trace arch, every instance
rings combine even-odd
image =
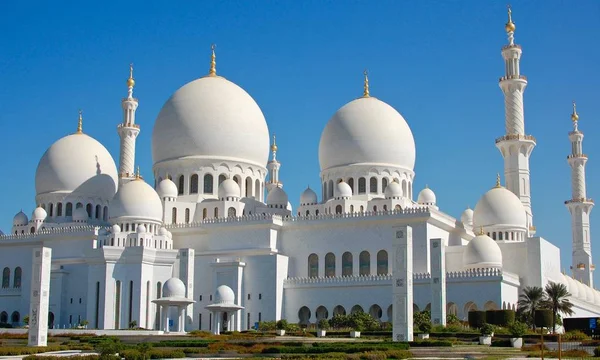
[[[260,183],[259,179],[257,179],[255,180],[254,195],[255,199],[260,200],[261,200],[260,187]]]
[[[30,233],[33,233],[31,234],[35,233],[35,227],[31,227],[30,229]]]
[[[88,203],[86,206],[86,210],[88,218],[92,218],[92,204]]]
[[[325,259],[325,276],[328,277],[335,277],[335,255],[331,252],[326,254]]]
[[[413,303],[413,314],[420,312],[420,310],[419,306],[415,303]]]
[[[174,206],[172,209],[172,217],[171,222],[174,224],[178,223],[177,222],[177,210]]]
[[[467,319],[469,311],[476,311],[478,310],[477,306],[474,302],[470,301],[464,305],[464,319]]]
[[[183,195],[184,193],[184,185],[185,177],[184,175],[180,175],[178,178],[178,182],[177,187],[178,191],[178,195]]]
[[[378,182],[376,177],[372,177],[370,178],[369,191],[371,193],[377,193],[377,188]]]
[[[452,302],[451,302],[447,304],[447,315],[451,315],[458,316],[458,308],[456,304]]]
[[[308,325],[310,322],[311,312],[309,308],[305,306],[302,306],[299,310],[298,312],[299,324],[304,325]]]
[[[239,175],[235,175],[233,178],[233,179],[236,183],[241,189],[241,176]]]
[[[384,275],[388,274],[388,254],[386,250],[380,250],[377,254],[377,275]]]
[[[48,315],[48,327],[49,329],[53,329],[54,327],[55,316],[53,312],[49,312]]]
[[[354,205],[350,205],[350,213],[354,213]]]
[[[22,271],[21,267],[16,267],[14,272],[13,287],[14,288],[21,288],[22,275]]]
[[[214,218],[218,218],[219,216],[219,211],[218,207],[215,207],[214,210]]]
[[[395,206],[394,210],[399,211],[401,210],[401,206],[399,204],[395,205]]]
[[[344,252],[342,256],[342,276],[352,276],[353,274],[353,257],[352,253],[348,252]]]
[[[2,311],[0,314],[0,322],[1,324],[5,324],[8,323],[8,313],[6,311]]]
[[[493,301],[487,301],[484,305],[484,310],[499,310],[499,308],[497,304]]]
[[[354,194],[354,178],[349,178],[347,182],[351,189],[353,194]]]
[[[190,178],[190,186],[189,193],[192,194],[197,194],[198,192],[198,185],[199,179],[198,174],[193,174]]]
[[[13,324],[17,324],[19,323],[21,318],[20,317],[20,313],[18,311],[14,311],[11,315],[11,323]]]
[[[185,223],[189,223],[190,221],[190,210],[191,209],[187,208],[185,210]]]
[[[382,309],[379,305],[375,304],[374,304],[370,307],[369,312],[369,314],[375,319],[379,321],[381,321],[382,316],[383,314]]]
[[[75,208],[78,209],[83,207],[83,204],[81,202],[77,202]]]
[[[334,185],[333,180],[331,180],[329,181],[328,190],[328,199],[333,198],[334,196]]]
[[[426,311],[430,313],[431,313],[431,303],[429,303],[425,306],[424,311]]]
[[[346,315],[346,311],[344,307],[342,305],[338,305],[334,307],[333,312],[333,316],[340,315]]]
[[[203,193],[208,194],[212,194],[213,192],[213,180],[213,175],[211,174],[205,174],[203,178]]]
[[[324,306],[320,305],[316,310],[316,314],[315,312],[316,318],[316,320],[319,321],[323,319],[327,319],[329,314],[328,315],[328,311]]]
[[[10,269],[7,267],[6,266],[3,270],[2,283],[2,288],[9,288],[10,284]]]
[[[394,305],[390,304],[387,309],[387,314],[388,322],[393,322],[393,306]]]
[[[204,208],[202,211],[202,218],[203,220],[207,218],[207,208]]]
[[[362,276],[366,276],[370,275],[370,253],[367,251],[362,251],[359,256],[359,274]]]
[[[351,314],[364,312],[363,307],[357,304],[355,305],[351,308]]]
[[[360,177],[358,181],[358,194],[362,194],[366,193],[366,180],[364,177]]]
[[[229,207],[228,210],[227,216],[230,218],[232,218],[236,217],[236,209],[233,207]]]
[[[382,178],[382,193],[385,192],[386,189],[388,185],[388,179],[386,178]]]
[[[108,206],[104,206],[103,211],[103,221],[107,221],[108,219]]]
[[[327,187],[327,182],[325,182],[327,181],[323,182],[322,191],[322,196],[325,202],[327,199],[328,190]]]
[[[57,202],[57,216],[62,216],[63,208],[63,204],[59,202],[58,204]]]
[[[402,192],[404,197],[408,197],[408,194],[407,183],[405,179],[403,179],[402,182]]]
[[[362,204],[359,209],[361,210],[359,210],[361,214],[362,213],[364,212],[364,207]]]
[[[252,191],[253,187],[252,184],[253,182],[251,177],[247,177],[245,181],[245,197],[250,198],[252,195]]]
[[[222,175],[219,175],[218,179],[218,183],[219,185],[224,181],[226,180],[226,175],[224,174],[220,174]]]
[[[73,208],[73,204],[70,202],[69,201],[66,205],[65,214],[65,216],[72,216]]]
[[[337,213],[335,214],[342,214],[342,207],[341,205],[337,205],[336,208],[335,212]]]
[[[100,219],[102,213],[102,209],[101,205],[97,204],[99,205],[96,205],[95,212],[95,217],[96,219]]]
[[[318,277],[318,266],[319,268],[318,259],[318,255],[314,253],[313,253],[309,255],[308,260],[308,277],[311,278]]]

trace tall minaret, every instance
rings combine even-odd
[[[133,97],[133,88],[135,84],[133,77],[133,64],[130,64],[130,74],[127,81],[128,91],[128,96],[122,100],[123,118],[123,123],[118,125],[118,133],[120,137],[120,157],[119,174],[121,181],[130,180],[135,178],[134,170],[135,158],[135,149],[136,139],[140,131],[139,125],[135,123],[135,113],[138,106],[138,100]]]
[[[276,138],[273,134],[273,141],[271,146],[272,158],[268,163],[267,167],[269,171],[269,180],[266,184],[267,190],[270,192],[273,188],[277,187],[282,188],[283,186],[282,182],[279,181],[279,170],[282,164],[276,160],[276,155],[278,148],[276,142]]]
[[[572,235],[572,273],[574,278],[589,286],[593,286],[593,279],[592,272],[594,269],[592,262],[592,256],[590,238],[590,228],[589,219],[594,203],[592,199],[587,198],[586,193],[585,167],[587,160],[587,155],[583,154],[582,143],[584,135],[578,128],[579,115],[577,114],[575,102],[573,102],[573,112],[571,116],[573,123],[574,130],[569,133],[569,139],[571,143],[571,154],[566,157],[571,168],[572,198],[565,203],[571,215]]]
[[[512,20],[511,8],[508,7],[508,21],[505,26],[509,43],[502,48],[502,54],[505,64],[505,76],[500,78],[499,85],[504,94],[505,102],[505,122],[506,134],[496,140],[496,146],[500,151],[504,159],[504,171],[506,188],[514,193],[521,201],[527,213],[527,224],[529,228],[529,237],[535,233],[531,203],[529,158],[536,144],[535,138],[525,134],[523,100],[523,93],[527,84],[527,78],[520,74],[520,60],[522,52],[521,46],[514,43],[514,32],[516,27]]]

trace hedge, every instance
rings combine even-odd
[[[317,343],[310,347],[296,347],[276,346],[268,347],[262,350],[262,354],[315,354],[338,353],[359,353],[371,351],[400,350],[408,350],[410,346],[406,343],[399,343],[389,342],[391,343],[375,344],[347,344],[325,343]]]
[[[552,319],[553,317],[552,310],[547,310],[543,309],[545,310],[536,310],[535,313],[535,325],[538,327],[546,327],[548,328],[552,326]]]
[[[480,328],[486,321],[486,312],[484,311],[470,311],[468,314],[468,322],[470,327],[473,328]]]
[[[515,311],[511,310],[487,310],[486,313],[486,322],[490,324],[504,327],[515,321]]]
[[[209,343],[213,343],[217,340],[164,340],[157,343],[152,343],[153,347],[208,347]]]
[[[119,354],[126,360],[143,360],[148,358],[153,359],[178,358],[185,358],[186,354],[181,350],[175,350],[155,349],[149,350],[145,357],[144,357],[141,352],[135,349],[128,350],[122,350]]]
[[[423,341],[417,341],[409,342],[409,346],[410,348],[415,347],[452,347],[453,345],[451,341],[443,340],[427,340]]]

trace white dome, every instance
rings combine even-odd
[[[300,197],[300,204],[302,205],[306,205],[317,204],[318,202],[317,194],[309,187],[306,188],[302,193]]]
[[[47,216],[47,214],[46,210],[41,207],[38,207],[33,211],[31,219],[33,221],[44,221]]]
[[[496,226],[500,225],[505,226],[510,226],[526,230],[527,228],[526,212],[519,198],[510,191],[502,187],[495,187],[485,193],[480,199],[475,207],[474,214],[474,227],[478,228],[481,227]]]
[[[590,287],[584,284],[584,285],[586,289],[586,301],[591,302],[589,303],[594,303],[594,290]]]
[[[334,197],[339,198],[348,198],[352,197],[352,188],[346,182],[342,181],[341,181],[336,184],[336,185],[334,189]]]
[[[27,225],[29,222],[29,220],[26,214],[21,210],[14,216],[13,221],[13,226],[18,226]]]
[[[321,136],[319,147],[319,160],[321,170],[354,164],[363,164],[384,165],[403,168],[413,171],[416,153],[413,135],[408,125],[402,116],[391,106],[373,97],[353,100],[338,110],[329,121]]]
[[[596,304],[600,304],[600,291],[596,290],[594,292],[594,303]]]
[[[384,192],[385,197],[386,199],[397,198],[402,197],[403,194],[401,186],[398,182],[394,181],[390,182],[392,183],[389,183]]]
[[[180,279],[176,278],[170,278],[164,283],[162,297],[174,297],[185,298],[186,288],[184,284]]]
[[[121,229],[119,225],[115,224],[113,225],[112,226],[111,231],[113,234],[118,233],[122,232],[121,231]]]
[[[142,179],[137,179],[128,182],[120,186],[119,190],[110,204],[109,209],[110,220],[122,218],[141,220],[149,220],[158,222],[162,222],[163,213],[162,203],[156,191]]]
[[[288,196],[284,190],[278,187],[274,187],[276,188],[271,189],[268,193],[266,201],[267,205],[282,205],[286,207],[287,209],[288,201]]]
[[[467,245],[463,255],[463,266],[468,269],[479,268],[502,268],[502,253],[500,248],[494,240],[485,234],[474,237]]]
[[[249,94],[237,85],[221,77],[217,76],[197,79],[185,85],[176,91],[163,106],[155,123],[152,136],[152,154],[154,163],[183,158],[194,158],[214,160],[238,160],[264,167],[268,160],[270,142],[268,128],[262,111]]]
[[[426,186],[424,189],[419,192],[417,201],[419,204],[434,205],[436,204],[436,196],[434,192]]]
[[[172,239],[172,233],[169,231],[167,231],[167,235],[169,239]]]
[[[218,196],[220,200],[222,200],[229,197],[240,198],[241,191],[239,186],[234,180],[230,179],[226,179],[219,185],[218,190]]]
[[[136,231],[139,234],[141,234],[146,232],[146,227],[142,224],[141,224],[137,226]]]
[[[72,219],[74,222],[78,222],[87,221],[88,219],[88,214],[85,208],[81,207],[80,207],[73,210]]]
[[[168,234],[168,232],[166,228],[165,227],[161,227],[159,230],[158,235],[165,236],[169,235]]]
[[[565,276],[568,285],[567,288],[569,292],[574,297],[579,297],[579,288],[576,281],[569,276]]]
[[[173,198],[178,196],[178,191],[177,187],[173,181],[167,178],[161,181],[158,185],[157,192],[161,198],[168,197]]]
[[[215,295],[215,299],[214,303],[219,303],[230,304],[234,303],[235,299],[235,295],[233,290],[229,287],[225,285],[220,285],[216,290]]]
[[[110,154],[102,144],[86,134],[72,134],[58,140],[44,153],[38,165],[35,178],[36,194],[40,195],[55,192],[73,193],[77,195],[98,197],[105,200],[111,200],[117,189],[118,179],[116,166]]]
[[[587,297],[586,287],[584,284],[577,280],[575,280],[576,284],[578,288],[578,292],[579,296],[580,299],[585,300]]]
[[[465,209],[461,216],[461,221],[464,225],[473,226],[473,219],[474,213],[472,209],[468,208],[466,209]]]

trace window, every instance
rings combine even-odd
[[[332,253],[327,253],[325,257],[325,276],[328,277],[335,277],[335,255]]]
[[[234,207],[230,207],[228,210],[228,217],[233,218],[231,217],[236,217],[236,209]]]
[[[202,295],[199,295],[199,301],[202,301],[203,298]]]
[[[366,180],[364,177],[360,177],[358,181],[358,192],[359,194],[363,194],[366,193]]]
[[[342,256],[342,276],[352,276],[353,274],[353,257],[351,253],[349,252],[344,252]]]
[[[205,207],[202,211],[202,219],[206,219],[207,217],[207,210]]]
[[[258,315],[258,321],[261,322],[262,320],[262,316],[260,315],[262,315],[260,311]]]
[[[83,303],[82,302],[82,298],[79,298],[79,304]]]
[[[190,210],[191,209],[187,208],[185,210],[185,223],[189,223],[190,221]]]
[[[178,179],[178,195],[183,195],[184,193],[184,179],[185,181],[184,175],[180,175]]]
[[[318,265],[319,267],[318,260],[318,255],[317,255],[313,253],[309,256],[308,261],[308,277],[312,278],[313,277],[318,277]]]
[[[62,203],[58,203],[57,206],[57,216],[62,216],[62,211],[63,205]]]
[[[219,185],[224,181],[226,180],[226,176],[224,174],[220,174],[222,175],[219,175],[218,182]]]
[[[263,299],[262,298],[262,294],[260,292],[259,294],[259,300]]]
[[[16,268],[15,269],[13,283],[13,288],[21,288],[22,269],[19,267],[18,267]]]
[[[337,205],[336,208],[336,214],[342,214],[342,207],[341,205]]]
[[[108,219],[108,206],[105,206],[103,210],[103,221],[107,221]]]
[[[219,214],[219,212],[218,208],[214,208],[214,218],[218,218]]]
[[[102,207],[100,205],[96,205],[95,214],[95,218],[98,219],[101,217]]]
[[[121,300],[121,281],[116,281],[115,302],[115,324],[114,328],[119,330],[120,326],[120,320]]]
[[[92,216],[92,206],[89,202],[86,206],[86,210],[88,218],[91,218]]]
[[[369,187],[370,193],[377,193],[377,178],[375,177],[371,177],[370,180],[370,185]]]
[[[209,297],[210,302],[211,301],[212,301],[213,296],[211,294]]]
[[[388,184],[388,180],[387,178],[383,178],[382,181],[382,192],[385,192],[386,187],[387,189]]]
[[[247,313],[247,328],[249,331],[250,327],[251,319],[251,314],[249,313]]]
[[[190,194],[197,194],[198,192],[198,183],[199,179],[197,174],[193,174],[190,179]]]
[[[49,216],[52,217],[53,215],[53,204],[51,204],[53,203],[49,204]]]
[[[72,203],[67,203],[66,205],[65,216],[72,216],[73,207]]]
[[[387,275],[388,273],[388,254],[386,250],[380,250],[377,254],[377,275]]]
[[[205,174],[203,180],[203,192],[206,194],[212,194],[213,192],[213,176],[210,174]]]
[[[174,206],[174,208],[172,208],[172,220],[171,220],[173,224],[176,224],[177,222],[177,210]]]
[[[198,315],[198,330],[201,330],[202,328],[202,315],[200,312]]]
[[[361,276],[365,276],[370,275],[370,255],[368,251],[364,251],[360,253],[359,260],[359,272]]]
[[[74,303],[73,302],[73,298],[70,298],[70,304]]]
[[[352,193],[354,194],[354,178],[349,178],[347,182],[351,189],[352,189]]]
[[[10,284],[10,269],[7,267],[6,266],[3,270],[2,287],[3,288],[9,288]]]
[[[247,294],[247,300],[251,300],[251,294],[249,294],[251,293]]]

